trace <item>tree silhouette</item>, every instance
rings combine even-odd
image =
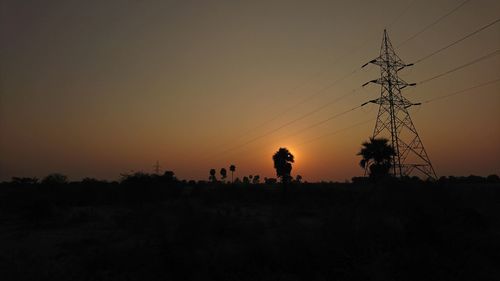
[[[221,176],[221,180],[222,180],[226,179],[227,175],[227,170],[225,168],[221,168],[220,172]]]
[[[486,181],[490,183],[496,183],[500,182],[500,178],[499,176],[495,174],[492,174],[487,176]]]
[[[34,177],[12,177],[11,182],[11,184],[16,185],[33,185],[38,183],[38,178]]]
[[[244,175],[242,182],[247,185],[251,182],[250,181],[249,177],[245,176]]]
[[[176,181],[175,173],[172,171],[165,171],[162,177],[165,181],[170,182]]]
[[[273,155],[274,167],[276,169],[277,177],[281,178],[282,183],[286,184],[287,183],[291,180],[291,176],[292,164],[290,164],[294,162],[294,156],[285,148],[281,148]]]
[[[297,183],[301,183],[302,179],[302,176],[301,175],[297,175],[296,177],[296,181]]]
[[[259,175],[255,175],[253,178],[252,183],[255,184],[259,184],[260,182],[260,177]]]
[[[264,179],[264,183],[267,184],[272,185],[276,183],[277,182],[275,178],[269,178],[265,177]]]
[[[216,171],[215,169],[210,169],[210,174],[209,179],[210,181],[215,182],[216,180],[216,175],[215,177]]]
[[[234,183],[234,173],[236,168],[234,164],[231,164],[229,170],[230,168],[232,179],[232,183]]]
[[[44,185],[62,185],[68,183],[68,179],[67,176],[57,173],[53,173],[48,175],[40,182]]]
[[[383,178],[388,176],[391,166],[391,159],[395,154],[393,147],[389,144],[389,140],[384,138],[375,138],[371,137],[368,141],[362,143],[362,147],[360,151],[357,155],[359,155],[363,158],[360,162],[360,166],[365,169],[368,169],[369,173],[371,179],[376,180]]]

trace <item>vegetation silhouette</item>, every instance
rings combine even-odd
[[[171,170],[161,175],[142,173],[123,174],[119,181],[106,181],[90,178],[69,182],[65,176],[52,176],[41,182],[16,178],[0,184],[0,234],[0,275],[3,280],[189,280],[410,280],[498,280],[500,270],[497,265],[499,249],[498,232],[500,225],[500,180],[498,176],[442,177],[433,183],[415,178],[406,178],[384,182],[384,188],[373,189],[375,185],[367,182],[333,183],[306,183],[296,177],[286,199],[282,197],[275,179],[265,178],[265,183],[257,183],[255,174],[247,185],[238,180],[232,185],[216,182],[179,180]]]
[[[221,180],[224,181],[227,177],[227,170],[225,168],[221,168],[220,172],[221,176]]]
[[[216,176],[216,170],[214,169],[210,169],[209,174],[210,174],[209,179],[211,182],[215,182],[217,181]]]
[[[175,173],[172,171],[165,171],[163,175],[162,179],[167,182],[176,182],[177,180],[175,176]]]
[[[39,180],[35,177],[12,177],[11,182],[11,184],[16,185],[22,186],[29,185],[37,184]]]
[[[290,182],[292,178],[291,176],[292,164],[294,161],[294,156],[285,148],[279,148],[279,149],[273,156],[274,167],[276,171],[277,177],[281,179],[281,182],[285,185]]]
[[[242,180],[243,184],[247,185],[250,184],[250,180],[249,177],[245,176],[244,176]]]
[[[301,175],[297,175],[295,180],[297,184],[298,182],[299,184],[302,183],[302,176]]]
[[[359,164],[363,169],[368,170],[370,179],[374,181],[378,181],[385,178],[389,177],[389,172],[391,168],[391,158],[395,155],[395,151],[389,143],[389,140],[384,138],[375,138],[371,137],[368,141],[362,143],[362,149],[356,154],[362,157]]]
[[[255,184],[259,184],[260,182],[260,177],[259,175],[255,175],[252,180],[252,183]]]
[[[53,173],[48,175],[44,178],[43,179],[41,183],[44,185],[51,186],[57,186],[62,185],[68,182],[68,180],[67,176],[64,175],[59,173]]]
[[[231,172],[231,182],[234,183],[234,173],[236,169],[236,166],[233,164],[231,164],[229,169]]]
[[[437,181],[423,181],[415,176],[374,183],[356,178],[344,183],[328,182],[313,183],[303,182],[302,175],[291,176],[293,156],[286,148],[280,148],[273,156],[276,172],[282,183],[277,183],[276,178],[265,178],[262,184],[259,175],[250,175],[235,179],[230,185],[216,179],[216,169],[210,169],[209,181],[179,180],[173,171],[165,171],[162,175],[139,172],[122,175],[119,181],[104,181],[92,178],[71,181],[63,174],[51,174],[42,179],[13,177],[10,182],[0,183],[0,232],[0,276],[5,280],[188,280],[300,280],[308,281],[333,280],[498,280],[500,269],[496,266],[500,251],[497,232],[500,227],[500,179],[497,175],[457,177],[442,177]],[[387,161],[391,154],[386,141],[372,140],[363,144],[361,156],[365,167],[372,167],[370,177],[382,178],[388,176]],[[282,194],[279,190],[286,184],[295,187]],[[221,167],[221,179],[226,178],[227,172]]]

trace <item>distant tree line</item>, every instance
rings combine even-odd
[[[28,186],[32,185],[49,186],[61,186],[74,184],[91,185],[105,184],[124,185],[157,184],[168,184],[175,183],[181,186],[209,185],[214,185],[213,181],[178,180],[173,171],[168,171],[161,175],[139,172],[128,174],[122,174],[120,181],[113,181],[101,180],[87,177],[79,181],[69,181],[67,176],[57,173],[50,174],[40,180],[35,177],[13,177],[8,181],[4,181],[0,184],[11,186]],[[463,176],[443,176],[438,179],[437,183],[454,183],[471,184],[494,183],[500,183],[500,178],[497,174],[492,174],[487,176],[479,176],[475,175]],[[277,179],[264,177],[262,181],[259,175],[244,176],[241,181],[238,177],[234,181],[234,185],[258,185],[260,184],[273,185],[278,183]],[[371,183],[368,177],[352,177],[351,183],[359,184],[360,183]],[[418,177],[403,177],[400,181],[422,182],[426,182]],[[290,180],[290,183],[297,184],[308,184],[303,182],[301,176],[297,175],[295,179]],[[228,183],[217,181],[215,185],[227,185]]]
[[[228,168],[222,167],[219,171],[220,179],[218,179],[216,168],[210,168],[208,181],[181,180],[177,179],[173,171],[165,171],[162,175],[139,172],[128,174],[122,174],[121,179],[117,182],[111,182],[103,181],[91,178],[85,178],[79,182],[71,182],[87,185],[105,184],[108,183],[124,185],[160,185],[164,184],[180,186],[209,185],[257,185],[261,184],[261,179],[260,175],[251,175],[233,178],[236,170],[236,166],[232,163]],[[367,141],[363,142],[360,151],[356,154],[361,157],[359,164],[369,177],[354,177],[351,181],[356,184],[373,183],[388,180],[398,180],[408,182],[422,182],[423,180],[417,177],[405,177],[396,179],[392,178],[390,172],[391,168],[391,159],[395,156],[395,151],[389,143],[389,140],[384,138],[371,138]],[[285,188],[288,184],[301,184],[303,179],[301,175],[296,175],[294,179],[291,174],[292,169],[292,165],[295,161],[293,154],[286,148],[280,148],[272,157],[277,177]],[[68,177],[59,173],[52,173],[40,180],[34,177],[12,177],[11,181],[4,181],[2,185],[21,186],[31,185],[54,186],[60,186],[69,184]],[[442,177],[438,179],[438,183],[500,183],[499,175],[493,174],[486,177],[477,176],[475,175],[456,177],[454,176]],[[277,178],[263,178],[263,184],[269,185],[273,185],[277,183]],[[228,169],[231,173],[231,181],[226,183]]]

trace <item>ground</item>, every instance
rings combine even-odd
[[[305,184],[290,186],[284,191],[279,185],[252,185],[244,186],[170,183],[165,185],[151,186],[109,184],[101,186],[68,185],[53,187],[40,185],[24,187],[0,186],[0,275],[3,280],[494,280],[500,276],[498,265],[500,261],[500,184],[387,183],[383,184]]]

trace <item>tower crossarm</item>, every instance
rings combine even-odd
[[[413,63],[409,64],[404,63],[400,58],[396,56],[395,55],[396,59],[388,59],[382,55],[362,65],[361,68],[365,67],[369,64],[373,64],[381,67],[385,67],[388,63],[396,67],[396,71],[402,70],[402,69],[406,67],[413,66]]]
[[[394,86],[401,90],[407,87],[416,85],[416,83],[409,83],[396,76],[389,77],[385,76],[386,77],[382,77],[375,79],[371,80],[363,84],[362,87],[364,87],[369,84],[371,83],[383,85],[387,84],[389,82]]]
[[[402,100],[395,102],[393,102],[393,105],[398,107],[402,109],[402,108],[406,109],[412,106],[417,105],[421,105],[421,103],[413,103],[406,99],[402,99]],[[390,105],[390,101],[385,97],[381,97],[376,99],[370,100],[361,104],[361,106],[363,106],[369,103],[372,103],[380,105]]]

